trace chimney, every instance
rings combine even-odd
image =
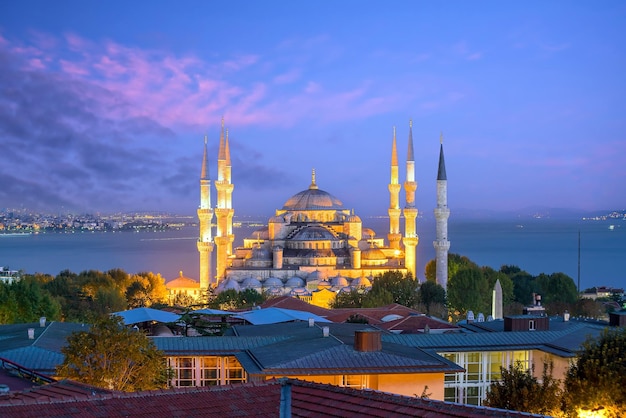
[[[323,333],[323,337],[329,337],[329,327],[326,326],[322,328]]]
[[[541,306],[541,296],[540,294],[536,294],[535,299],[535,305],[537,306]]]
[[[381,351],[382,347],[381,332],[377,330],[361,330],[361,331],[355,331],[354,350],[362,352],[370,352]]]
[[[570,313],[566,310],[564,313],[563,318],[564,322],[565,322],[569,321],[570,317]]]
[[[308,325],[309,327],[313,327],[315,323],[315,322],[314,318],[309,318],[308,321]]]
[[[47,317],[44,316],[40,317],[39,321],[40,327],[44,328],[46,325],[46,318]]]
[[[35,332],[34,328],[28,328],[28,339],[34,339],[34,330]]]

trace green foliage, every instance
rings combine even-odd
[[[372,308],[389,305],[394,302],[394,296],[391,290],[389,290],[383,287],[378,287],[376,291],[372,291],[373,289],[364,295],[362,307],[365,308]]]
[[[155,274],[151,272],[142,272],[130,277],[126,288],[125,295],[129,308],[145,307],[149,307],[156,303],[164,302],[167,296],[167,291],[164,280],[160,274]]]
[[[626,328],[606,330],[598,339],[589,339],[583,345],[583,349],[576,363],[571,365],[566,375],[565,384],[565,403],[567,412],[574,415],[579,409],[592,410],[598,410],[602,409],[606,417],[620,417],[626,409]]]
[[[417,306],[419,302],[417,289],[419,284],[413,277],[411,273],[404,275],[398,271],[391,271],[374,278],[371,289],[367,292],[354,289],[349,292],[340,292],[331,304],[331,308],[368,308],[384,306],[393,303],[397,303],[412,308]]]
[[[534,302],[532,294],[537,292],[535,290],[534,277],[529,274],[524,272],[520,272],[512,276],[511,278],[514,284],[514,299],[518,302],[524,305],[534,304]]]
[[[578,294],[576,285],[571,277],[568,276],[563,273],[555,273],[548,275],[542,273],[535,278],[538,293],[541,294],[543,303],[549,303],[557,301],[572,304],[578,300]]]
[[[166,387],[169,375],[164,360],[162,352],[158,351],[150,339],[144,333],[123,326],[120,317],[104,317],[93,324],[88,331],[75,332],[68,337],[68,345],[61,350],[65,357],[63,363],[57,367],[57,375],[62,378],[72,379],[91,385],[107,389],[125,391],[133,391],[157,389]]]
[[[218,295],[213,295],[208,304],[208,308],[226,310],[243,308],[247,308],[262,304],[267,299],[267,295],[264,293],[260,293],[252,289],[246,289],[239,292],[231,289],[220,292]]]
[[[535,277],[516,266],[503,265],[499,271],[510,278],[513,283],[513,301],[526,305],[534,303],[532,297],[533,293],[539,293],[542,297],[542,303],[548,305],[554,303],[561,303],[571,305],[575,303],[578,299],[578,294],[576,286],[573,279],[563,273],[553,273],[549,275],[543,273]],[[564,305],[553,305],[553,310],[562,312]]]
[[[483,266],[482,268],[484,276],[488,283],[488,288],[493,291],[497,280],[498,281],[499,279],[502,290],[502,300],[504,307],[514,301],[514,285],[512,280],[505,274],[499,271],[497,271],[487,266]],[[488,304],[491,306],[491,300]],[[491,299],[491,291],[489,296]]]
[[[432,281],[426,281],[420,285],[418,292],[418,297],[419,301],[424,307],[428,315],[432,314],[431,313],[431,306],[438,305],[445,305],[446,301],[446,296],[445,291],[442,286]]]
[[[358,308],[362,307],[364,294],[356,289],[353,289],[349,292],[340,292],[336,297],[331,303],[331,308],[335,309],[342,308]]]
[[[430,259],[432,260],[428,261],[425,267],[424,272],[425,277],[426,281],[428,281],[436,283],[436,259]]]
[[[61,314],[61,306],[58,302],[44,287],[42,283],[49,279],[43,275],[25,275],[23,278],[10,284],[4,283],[0,283],[0,323],[19,323],[34,322],[38,321],[40,317],[44,316],[50,320],[56,320],[60,318]]]
[[[364,301],[364,307],[368,307],[383,306],[387,304],[394,303],[409,307],[414,307],[418,302],[418,296],[417,291],[419,284],[410,272],[405,275],[398,271],[388,271],[373,279],[372,288],[367,294]]]
[[[506,368],[501,368],[501,381],[492,383],[483,404],[490,407],[547,415],[556,415],[560,413],[561,388],[558,381],[552,377],[553,363],[544,363],[541,384],[533,374],[532,370],[524,370],[521,362],[517,362]]]
[[[491,305],[492,293],[488,283],[481,269],[475,265],[473,266],[461,267],[448,281],[447,297],[450,310],[457,316],[465,316],[469,309],[476,314],[480,312],[491,312]]]

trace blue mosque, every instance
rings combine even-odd
[[[347,209],[339,198],[324,190],[317,184],[315,169],[311,174],[311,182],[308,187],[288,198],[267,222],[267,226],[257,230],[250,236],[244,238],[242,247],[234,247],[233,218],[234,214],[232,172],[228,134],[222,119],[217,164],[217,179],[213,182],[209,176],[206,136],[200,177],[199,234],[197,245],[200,256],[200,289],[215,288],[217,292],[230,289],[237,290],[252,289],[272,295],[289,295],[299,297],[312,302],[331,299],[339,292],[368,289],[374,277],[389,271],[416,274],[416,250],[419,240],[416,229],[417,209],[415,203],[415,192],[417,188],[411,122],[406,149],[406,177],[400,183],[396,133],[394,128],[391,146],[388,218],[389,230],[385,237],[376,236],[373,230],[363,226],[362,220],[353,210]],[[437,281],[445,288],[447,280],[447,253],[450,245],[447,235],[447,221],[449,214],[447,203],[447,183],[443,149],[441,144],[437,180],[437,205],[435,212],[437,223],[437,237],[434,244],[437,256]],[[214,207],[211,200],[213,187],[217,198]],[[404,219],[404,229],[400,229],[401,215]],[[401,194],[404,199],[402,208],[400,202]]]

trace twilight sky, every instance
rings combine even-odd
[[[89,1],[0,1],[0,177],[0,207],[92,211],[161,210],[192,214],[198,205],[200,167],[204,134],[208,134],[212,179],[216,178],[216,158],[221,116],[230,132],[235,214],[269,216],[292,195],[309,186],[312,168],[316,169],[318,187],[333,194],[360,215],[384,215],[389,204],[388,189],[392,129],[396,125],[402,182],[409,120],[413,119],[418,210],[430,214],[435,206],[435,184],[440,131],[444,135],[450,206],[456,215],[467,209],[513,210],[533,206],[595,210],[626,209],[626,1],[389,1]]]

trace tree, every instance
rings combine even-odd
[[[495,286],[496,281],[499,279],[502,290],[502,298],[503,306],[506,306],[512,302],[514,298],[514,286],[512,280],[505,274],[503,272],[497,271],[492,268],[487,266],[482,267],[483,274],[487,281],[489,289],[490,289],[489,296],[491,299],[492,292]],[[489,302],[490,307],[492,302]]]
[[[475,314],[481,312],[490,312],[491,300],[491,292],[488,286],[488,282],[485,278],[480,268],[476,266],[461,267],[455,275],[451,277],[448,283],[447,296],[451,314],[463,316],[471,309]]]
[[[576,285],[572,278],[563,273],[555,273],[548,275],[542,273],[535,279],[538,292],[542,295],[542,300],[544,303],[557,302],[562,302],[572,304],[578,300],[578,293]]]
[[[513,283],[513,300],[525,306],[531,303],[535,303],[532,299],[532,293],[536,291],[534,285],[534,277],[530,274],[522,270],[518,266],[503,265],[500,270],[500,271],[508,276]]]
[[[556,415],[560,413],[561,390],[558,380],[552,377],[553,363],[544,363],[541,384],[533,374],[533,370],[524,370],[522,363],[518,361],[507,368],[501,367],[501,381],[492,383],[487,394],[483,405],[491,407],[547,415]]]
[[[10,284],[0,283],[0,323],[16,323],[33,322],[37,321],[43,316],[51,320],[56,320],[60,318],[61,314],[61,307],[57,300],[53,297],[42,282],[47,279],[47,277],[36,275],[37,276],[25,275],[23,278]]]
[[[606,417],[620,417],[626,409],[626,328],[606,330],[596,339],[589,339],[583,345],[583,349],[576,362],[571,365],[566,375],[565,384],[565,403],[567,412],[574,414],[581,410],[602,410]]]
[[[105,317],[94,323],[88,331],[75,332],[68,337],[68,345],[61,350],[65,357],[63,363],[57,367],[57,373],[59,377],[71,379],[91,385],[111,390],[130,391],[148,390],[166,387],[169,373],[164,361],[163,353],[156,349],[151,340],[142,332],[125,327],[120,317]]]
[[[425,266],[424,273],[426,281],[429,281],[436,282],[436,259],[431,259]]]
[[[267,299],[266,294],[260,293],[253,289],[246,289],[239,292],[233,289],[229,289],[221,292],[218,294],[212,297],[208,304],[209,308],[225,310],[243,308],[247,308],[261,304]]]
[[[420,285],[418,292],[418,296],[420,303],[425,307],[427,315],[432,313],[430,307],[436,304],[445,305],[446,300],[445,291],[442,286],[434,282],[430,281],[426,281]]]
[[[417,291],[419,283],[415,280],[410,272],[405,275],[398,271],[387,271],[373,280],[371,289],[364,298],[363,304],[369,307],[381,306],[391,303],[397,303],[404,306],[413,307],[418,303],[418,296]],[[391,296],[391,301],[389,298],[389,293]]]
[[[356,289],[352,289],[350,292],[340,292],[336,297],[331,303],[331,309],[346,308],[362,308],[364,294]]]
[[[125,296],[130,307],[134,308],[141,307],[149,307],[156,303],[163,302],[167,296],[167,290],[163,277],[159,274],[155,274],[151,272],[141,272],[130,277],[129,282],[125,290]]]

